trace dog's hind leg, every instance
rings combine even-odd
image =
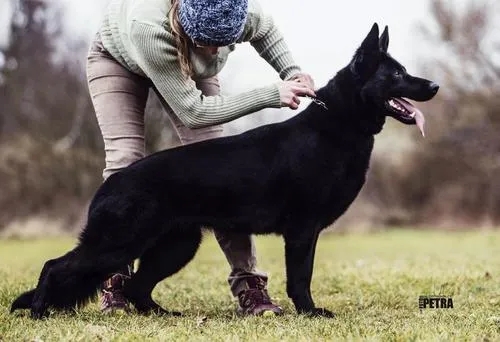
[[[24,294],[14,302],[13,309],[23,306],[32,295],[31,314],[33,318],[41,318],[46,316],[49,308],[68,310],[84,304],[91,298],[95,296],[100,285],[112,272],[140,257],[149,246],[153,245],[162,234],[162,230],[149,229],[143,227],[157,227],[156,205],[150,201],[119,197],[122,201],[117,201],[115,196],[108,196],[93,205],[89,211],[88,223],[80,236],[79,245],[63,256],[57,259],[48,261],[42,270],[38,285],[33,294]]]
[[[78,246],[75,249],[56,259],[49,260],[45,263],[40,275],[37,286],[32,295],[31,310],[31,314],[32,318],[39,319],[48,316],[48,312],[47,310],[53,303],[52,301],[60,296],[59,298],[66,298],[64,293],[57,295],[58,291],[54,291],[51,285],[53,282],[54,272],[55,268],[67,262],[75,253],[78,249]],[[19,298],[13,303],[13,308],[15,304],[21,298]],[[29,294],[29,292],[21,296],[22,297]]]
[[[12,313],[16,310],[23,309],[30,309],[32,305],[33,299],[35,295],[37,288],[36,288],[29,291],[25,292],[15,299],[11,306],[10,312]],[[61,256],[60,258],[48,260],[44,265],[41,272],[39,277],[38,284],[40,284],[46,276],[49,270],[58,260],[62,258]]]
[[[170,312],[163,309],[152,299],[151,294],[157,283],[181,270],[194,256],[200,244],[202,237],[201,229],[195,228],[196,229],[172,230],[165,234],[150,248],[141,256],[138,270],[125,285],[124,292],[126,297],[135,307],[141,313],[154,313],[163,314],[180,315],[180,312]]]
[[[81,244],[62,257],[57,259],[48,261],[45,265],[40,277],[37,287],[33,295],[31,307],[31,317],[37,319],[47,316],[49,307],[65,310],[70,310],[76,307],[84,304],[90,299],[95,296],[100,285],[112,271],[134,259],[132,255],[126,252],[119,246],[108,246],[104,249],[85,244]],[[20,303],[18,298],[14,303]]]

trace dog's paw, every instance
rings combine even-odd
[[[36,309],[32,308],[31,313],[31,318],[35,320],[39,320],[44,319],[49,317],[49,311],[46,309]]]
[[[48,303],[47,303],[40,298],[35,298],[31,307],[31,318],[37,320],[47,318],[49,317],[49,307]]]
[[[307,315],[305,316],[316,317],[335,318],[336,314],[324,308],[313,308],[313,309],[305,311],[301,311],[300,313],[303,314]]]

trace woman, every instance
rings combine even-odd
[[[298,108],[300,96],[314,96],[312,79],[295,64],[285,42],[269,16],[265,15],[253,0],[111,0],[102,25],[89,51],[87,69],[88,84],[98,122],[103,136],[106,155],[106,166],[103,172],[104,179],[144,156],[144,111],[150,87],[155,91],[174,125],[182,143],[186,144],[222,136],[222,124],[262,109],[283,107]],[[257,315],[267,311],[279,314],[283,310],[271,301],[266,289],[267,275],[256,271],[255,249],[251,236],[221,234],[216,232],[216,237],[231,267],[229,282],[233,295],[238,297],[240,314]],[[221,96],[217,75],[225,64],[228,54],[235,49],[235,43],[249,42],[264,59],[276,70],[283,81],[231,96]],[[121,292],[125,281],[132,274],[130,265],[110,276],[103,286],[102,310],[127,309],[128,305]]]

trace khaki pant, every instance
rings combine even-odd
[[[87,61],[87,77],[90,93],[100,129],[104,140],[105,150],[105,168],[102,176],[106,178],[137,160],[145,157],[144,126],[144,112],[149,90],[152,86],[151,82],[147,79],[129,71],[116,61],[105,49],[97,35],[90,49]],[[231,267],[231,272],[228,279],[233,295],[237,296],[246,286],[245,277],[258,276],[267,281],[266,275],[255,270],[256,265],[255,248],[252,237],[248,235],[222,233],[216,231],[215,236]],[[199,129],[190,129],[183,125],[163,99],[159,96],[165,110],[174,126],[182,144],[187,144],[222,136],[223,129],[220,125]],[[219,95],[220,89],[217,77],[206,79],[201,79],[196,82],[199,89],[206,95]]]

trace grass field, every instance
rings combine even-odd
[[[348,235],[324,234],[319,240],[312,286],[313,295],[318,306],[329,308],[337,313],[336,319],[310,318],[296,315],[285,291],[283,244],[279,237],[258,237],[257,244],[260,269],[267,271],[270,277],[269,289],[272,296],[286,311],[285,316],[240,318],[234,314],[235,303],[229,294],[226,278],[229,270],[223,255],[211,235],[207,235],[200,251],[192,263],[172,278],[162,283],[155,289],[154,296],[165,308],[182,311],[186,314],[182,318],[129,315],[104,316],[100,313],[96,302],[72,314],[54,313],[49,320],[31,321],[25,312],[12,315],[8,313],[9,305],[15,296],[33,286],[44,261],[68,250],[74,243],[73,239],[27,240],[0,240],[0,341],[258,341],[309,341],[358,340],[427,341],[464,340],[487,341],[500,340],[500,232],[458,232],[452,233],[398,230],[366,235]],[[418,295],[445,295],[453,298],[454,309],[418,309]]]

